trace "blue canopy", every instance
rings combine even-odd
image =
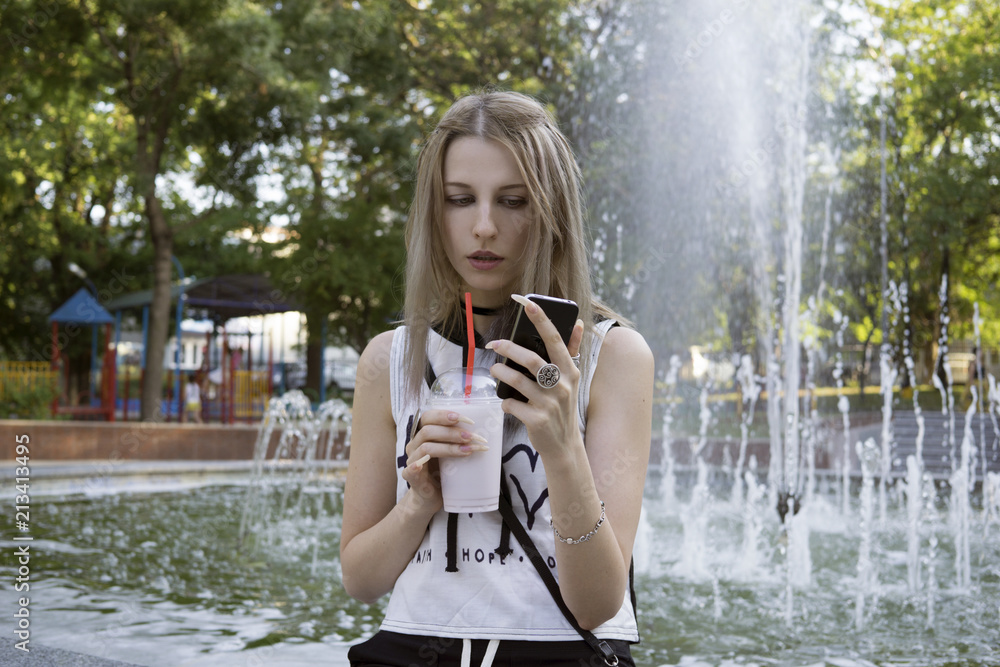
[[[48,321],[66,324],[94,325],[114,323],[114,319],[91,294],[86,288],[81,288],[73,296],[48,317]]]

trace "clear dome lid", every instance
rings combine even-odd
[[[466,369],[462,367],[456,367],[448,370],[438,375],[431,388],[431,395],[436,398],[453,398],[458,399],[465,398],[465,394],[467,379]],[[470,398],[497,398],[497,383],[486,368],[474,368],[471,378],[471,389]]]

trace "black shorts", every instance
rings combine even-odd
[[[409,635],[381,630],[368,640],[350,648],[348,656],[352,667],[460,667],[463,639]],[[515,641],[501,640],[493,663],[494,667],[603,667],[606,663],[583,639],[576,641]],[[620,667],[634,667],[628,642],[617,640],[605,640],[615,652]],[[488,640],[472,639],[471,664],[475,667],[480,665],[488,644]]]

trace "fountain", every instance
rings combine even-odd
[[[348,405],[338,398],[321,403],[314,414],[309,400],[300,390],[293,390],[271,399],[261,423],[254,451],[254,464],[239,527],[239,542],[270,550],[292,549],[297,552],[301,547],[292,536],[305,535],[313,557],[312,572],[316,570],[321,537],[317,532],[302,531],[303,525],[322,524],[335,514],[339,501],[335,474],[346,457],[345,450],[350,438],[351,413]],[[281,430],[278,442],[271,446],[275,429]]]
[[[705,460],[734,448],[722,435],[709,445],[705,385],[679,389],[674,369],[666,376],[663,438],[658,459],[667,463],[651,468],[659,498],[647,496],[640,539],[673,539],[681,547],[664,553],[642,543],[643,576],[661,582],[665,589],[654,596],[652,625],[674,621],[680,627],[672,637],[679,649],[667,664],[735,662],[866,664],[885,660],[922,664],[992,664],[1000,657],[999,543],[991,536],[1000,430],[996,426],[997,401],[979,400],[979,393],[958,428],[951,377],[932,377],[940,396],[949,448],[943,455],[951,469],[927,464],[915,364],[906,340],[902,345],[903,368],[891,361],[887,340],[882,340],[876,376],[881,398],[879,428],[853,422],[845,388],[844,342],[849,324],[827,273],[827,254],[837,233],[831,201],[837,190],[837,131],[810,125],[830,115],[822,100],[810,97],[818,32],[826,29],[829,2],[698,2],[697,6],[671,6],[642,16],[646,48],[640,64],[672,62],[674,66],[644,71],[645,92],[628,97],[647,122],[633,178],[645,178],[635,238],[655,249],[656,257],[675,249],[677,262],[658,263],[652,274],[667,293],[633,285],[627,302],[643,331],[669,350],[669,338],[690,339],[691,328],[710,329],[710,317],[722,310],[730,320],[747,321],[738,305],[751,302],[758,348],[752,354],[731,330],[734,355],[740,362],[734,381],[744,408],[734,474],[721,484],[706,484]],[[886,267],[886,107],[882,106],[883,332],[909,326],[908,286],[888,281]],[[840,425],[824,424],[816,407],[818,363],[821,351],[836,357],[833,371]],[[766,474],[743,472],[754,403],[762,404],[766,420],[757,437],[766,437],[770,454]],[[895,389],[902,377],[911,387],[916,441],[897,442]],[[833,344],[824,346],[815,334],[824,309],[833,310]],[[699,421],[688,440],[674,436],[679,415],[691,414]],[[949,373],[947,312],[941,316],[940,365]],[[818,192],[823,214],[808,218],[806,189]],[[619,231],[601,236],[602,249],[623,243]],[[635,251],[635,264],[645,267],[653,250]],[[819,268],[808,277],[816,291],[807,295],[803,266]],[[675,464],[676,452],[694,452],[687,467]],[[818,459],[836,463],[822,470],[816,468]],[[697,396],[680,405],[675,397]]]

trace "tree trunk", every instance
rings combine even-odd
[[[950,293],[952,287],[950,273],[950,248],[946,246],[942,249],[941,268],[941,278],[939,282],[940,289],[939,294],[940,299],[937,322],[935,324],[935,340],[938,344],[937,352],[935,360],[934,372],[939,378],[944,386],[947,386],[948,380],[941,353],[941,344],[947,345],[949,333],[942,320],[950,315]]]
[[[156,192],[156,179],[162,167],[162,159],[174,110],[174,91],[181,72],[179,65],[170,78],[171,86],[167,90],[159,89],[162,100],[157,107],[144,110],[133,108],[133,116],[136,122],[136,145],[138,185],[137,190],[144,198],[144,212],[148,225],[150,241],[153,248],[153,290],[150,308],[146,351],[146,365],[141,394],[140,420],[145,421],[157,421],[162,418],[159,411],[164,371],[163,363],[170,319],[173,230],[168,222]],[[134,65],[130,59],[126,64],[125,77],[133,94],[136,90]]]
[[[323,338],[323,315],[315,312],[306,314],[307,330],[306,356],[307,372],[305,389],[309,390],[310,398],[316,400],[320,397],[322,358],[325,342]],[[324,382],[330,378],[323,378]]]
[[[323,370],[323,353],[325,346],[323,324],[326,314],[314,311],[306,313],[306,330],[307,334],[306,351],[306,380],[304,388],[313,400],[318,400],[321,395],[321,385],[329,379],[320,377]],[[309,155],[308,161],[312,182],[312,200],[310,204],[310,215],[315,220],[321,219],[324,214],[325,191],[323,187],[323,151],[316,150]]]
[[[155,193],[155,178],[151,178],[147,187],[145,209],[154,251],[153,270],[154,274],[153,293],[150,309],[149,326],[146,351],[146,367],[142,386],[140,419],[144,421],[159,421],[159,405],[162,393],[164,351],[167,342],[171,300],[171,263],[173,235]]]

